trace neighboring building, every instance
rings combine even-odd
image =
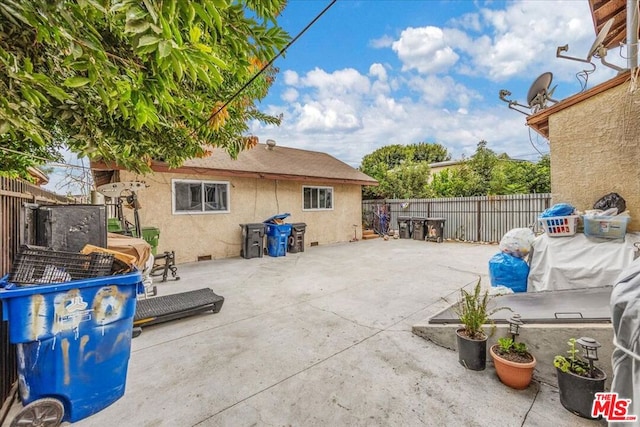
[[[41,187],[49,183],[49,179],[47,175],[42,171],[38,168],[34,167],[29,167],[28,166],[27,171],[32,178],[34,179],[34,183],[36,186]]]
[[[145,181],[148,187],[138,193],[142,226],[154,226],[160,228],[159,251],[174,250],[178,262],[191,262],[199,259],[235,257],[240,255],[242,240],[240,224],[258,223],[276,214],[291,213],[285,222],[306,223],[305,246],[346,242],[354,237],[354,229],[360,239],[362,218],[361,187],[365,185],[378,185],[376,180],[325,153],[263,144],[259,144],[254,148],[240,153],[237,160],[233,160],[223,149],[214,149],[211,157],[187,160],[181,168],[171,169],[163,162],[152,162],[153,174],[142,176],[97,162],[92,163],[96,185],[121,181]]]
[[[448,160],[450,161],[445,161],[433,163],[429,164],[430,172],[429,180],[431,180],[433,175],[437,174],[445,170],[450,169],[454,170],[460,168],[467,160]]]

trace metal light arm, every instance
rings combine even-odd
[[[523,111],[515,107],[529,108],[530,107],[520,104],[516,101],[510,100],[506,97],[511,96],[511,92],[507,90],[503,89],[499,91],[499,98],[504,102],[508,103],[508,107],[511,109],[521,113],[528,116],[530,115],[530,112]]]
[[[600,58],[602,64],[617,71],[620,73],[627,70],[623,68],[611,63],[607,62],[605,59],[608,50],[604,47],[602,46],[597,49],[597,50],[594,56]]]
[[[588,63],[593,65],[593,64],[590,57],[586,59],[579,58],[567,56],[560,53],[564,52],[568,52],[569,48],[568,44],[563,45],[565,46],[558,46],[557,49],[556,53],[556,57],[561,58],[572,60],[580,62]]]

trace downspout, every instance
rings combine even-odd
[[[638,0],[627,0],[626,10],[627,14],[626,21],[626,39],[627,47],[628,67],[631,71],[638,66]]]

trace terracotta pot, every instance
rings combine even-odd
[[[495,369],[498,376],[502,383],[512,388],[520,390],[528,387],[532,379],[533,371],[537,362],[534,356],[532,355],[534,361],[527,363],[518,363],[501,358],[494,349],[498,347],[495,345],[490,348],[490,353],[493,360]]]

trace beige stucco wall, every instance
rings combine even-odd
[[[214,259],[240,256],[242,240],[240,224],[261,222],[265,219],[279,213],[292,213],[286,222],[302,222],[307,224],[305,235],[305,248],[309,247],[313,241],[321,245],[349,241],[354,235],[354,224],[362,224],[361,189],[359,185],[316,183],[307,182],[303,184],[333,187],[334,209],[325,211],[302,211],[302,182],[279,181],[249,178],[238,178],[160,173],[144,176],[139,176],[121,170],[120,181],[143,180],[149,187],[138,193],[142,208],[139,212],[142,226],[158,226],[160,233],[158,251],[175,250],[177,263],[198,261],[198,257],[210,256]],[[230,183],[230,212],[206,214],[172,214],[171,179],[185,179],[209,181],[226,181]],[[361,226],[355,228],[361,239]],[[127,217],[132,221],[132,214],[129,209]]]
[[[631,92],[629,81],[554,114],[549,117],[549,130],[551,150],[551,185],[554,203],[566,202],[574,205],[580,210],[591,209],[596,201],[606,193],[617,192],[625,199],[632,220],[629,224],[628,231],[640,231],[640,95],[638,90]]]

